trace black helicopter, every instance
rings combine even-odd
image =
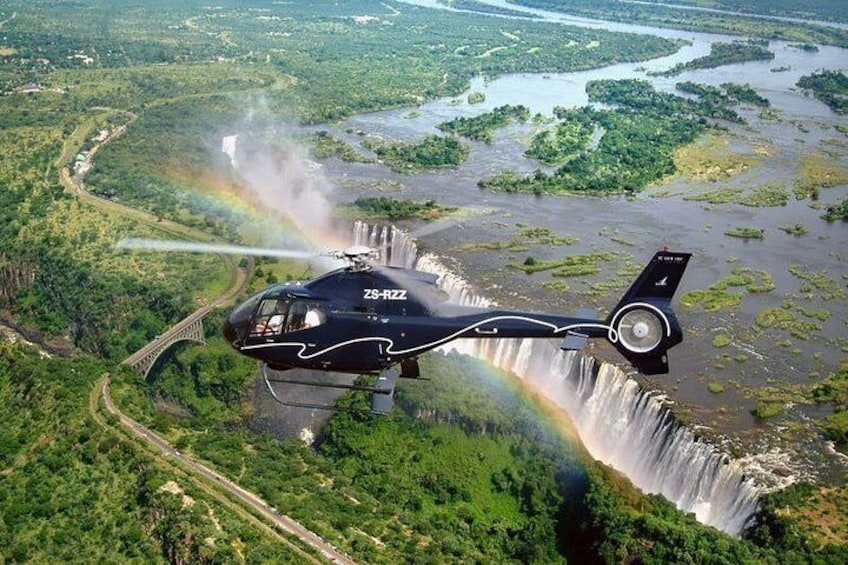
[[[332,255],[349,263],[307,283],[289,282],[272,286],[248,299],[230,314],[224,325],[223,335],[238,352],[263,362],[263,374],[271,394],[282,404],[322,408],[326,406],[289,403],[279,398],[270,383],[266,368],[281,371],[297,368],[344,373],[380,375],[374,388],[277,378],[275,382],[363,389],[375,392],[371,410],[386,413],[391,407],[396,378],[421,378],[417,356],[458,338],[562,338],[562,350],[582,350],[591,338],[606,338],[636,369],[647,375],[668,373],[667,350],[682,342],[682,332],[670,303],[692,254],[666,251],[658,251],[607,318],[598,320],[591,314],[579,314],[575,317],[464,306],[448,302],[446,294],[437,287],[437,275],[406,268],[375,265],[376,249],[355,245]],[[126,240],[119,245],[124,248],[202,250],[204,245]],[[226,245],[223,252],[304,257],[301,252],[270,252]]]

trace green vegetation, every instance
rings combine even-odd
[[[844,550],[838,544],[848,530],[845,514],[842,510],[848,502],[848,490],[844,485],[829,487],[802,482],[771,493],[762,499],[758,522],[749,534],[750,539],[760,545],[773,546],[780,556],[782,562],[799,562],[812,560],[801,556],[816,554],[812,559],[827,563],[838,563],[845,560]]]
[[[74,10],[63,4],[20,2],[5,3],[0,61],[0,91],[5,94],[0,110],[0,128],[54,126],[66,136],[77,133],[78,124],[96,113],[114,113],[133,123],[126,133],[102,149],[87,180],[88,188],[97,194],[152,211],[162,217],[208,229],[229,240],[239,239],[231,226],[243,224],[225,207],[199,195],[233,192],[228,164],[219,157],[220,138],[240,123],[253,132],[279,125],[281,117],[303,122],[327,122],[358,112],[407,105],[463,91],[472,75],[528,71],[560,71],[594,67],[622,60],[643,60],[675,51],[680,42],[526,21],[510,21],[430,10],[397,10],[369,0],[284,4],[273,4],[260,14],[257,7],[224,6],[219,10],[194,0],[176,6],[157,0],[140,9],[123,1],[85,3],[86,9]],[[39,91],[28,95],[15,90],[31,84]],[[426,31],[428,42],[407,41]],[[355,18],[358,14],[375,14],[366,22]],[[287,21],[284,33],[274,22]],[[97,51],[91,47],[91,37],[97,37]],[[104,25],[118,19],[122,25]]]
[[[844,5],[838,0],[810,0],[800,3],[795,0],[772,0],[765,5],[757,0],[681,0],[676,4],[706,7],[739,13],[748,13],[785,16],[801,19],[811,19],[831,21],[845,21],[848,17],[844,12]],[[659,0],[647,0],[655,3]]]
[[[595,274],[600,271],[599,262],[609,260],[611,255],[603,253],[596,254],[586,254],[572,255],[561,259],[524,261],[523,263],[513,262],[508,264],[509,267],[523,271],[527,274],[531,274],[544,271],[553,270],[551,274],[558,277],[571,277]]]
[[[314,156],[318,159],[323,159],[335,156],[346,162],[372,162],[374,161],[358,153],[354,147],[348,143],[331,135],[326,131],[320,131],[314,134],[313,143],[313,150]]]
[[[530,70],[552,71],[601,66],[617,59],[642,60],[674,50],[677,43],[657,38],[583,30],[538,22],[503,20],[435,10],[393,10],[369,0],[348,1],[336,6],[332,3],[280,4],[242,10],[233,4],[217,10],[195,0],[176,6],[158,0],[147,5],[148,10],[124,10],[124,3],[93,2],[84,15],[63,6],[17,2],[3,5],[18,16],[4,24],[5,47],[16,49],[15,57],[5,59],[12,83],[40,82],[38,74],[48,72],[51,65],[84,70],[87,64],[73,55],[89,56],[88,66],[126,66],[140,62],[161,63],[237,60],[244,66],[272,66],[299,79],[290,100],[271,97],[270,104],[309,117],[311,121],[327,121],[356,112],[418,102],[422,98],[462,92],[470,76]],[[38,24],[60,33],[61,41],[47,41]],[[108,21],[120,16],[123,26],[96,27],[94,21]],[[99,33],[98,52],[92,52],[86,39]],[[405,41],[426,32],[428,41]],[[371,13],[373,20],[363,22],[354,16]],[[287,21],[285,33],[279,31],[279,20]],[[173,22],[188,22],[175,29],[167,28]],[[529,53],[525,43],[540,48]],[[599,45],[586,47],[594,40]]]
[[[829,439],[841,446],[848,445],[848,409],[842,408],[833,414],[826,416],[822,426],[823,430]]]
[[[821,189],[842,185],[848,183],[848,169],[842,164],[819,152],[812,152],[803,154],[801,161],[801,168],[800,173],[794,182],[793,190],[797,200],[808,198],[819,201]]]
[[[800,288],[801,292],[811,297],[817,292],[819,297],[823,300],[827,301],[832,300],[842,300],[846,298],[846,292],[842,285],[838,280],[823,273],[812,271],[801,265],[792,264],[789,268],[790,273],[804,282]]]
[[[713,339],[713,347],[720,348],[727,347],[732,343],[729,337],[725,334],[717,334]]]
[[[770,207],[787,205],[790,194],[782,184],[776,183],[775,184],[756,187],[749,192],[742,188],[722,188],[709,191],[700,194],[684,196],[684,200],[700,202],[706,202],[710,204],[718,204],[733,203],[751,207]]]
[[[740,85],[732,83],[725,83],[721,85],[725,90],[729,98],[743,104],[748,104],[764,108],[770,107],[770,103],[768,99],[760,95],[752,88],[748,85]]]
[[[271,536],[188,479],[185,474],[156,455],[147,452],[121,432],[115,420],[92,415],[88,410],[93,384],[107,369],[108,365],[89,356],[46,359],[35,350],[1,342],[0,347],[0,415],[4,423],[0,430],[0,521],[0,557],[11,562],[99,561],[104,562],[231,562],[235,560],[291,562],[304,558],[302,552]]]
[[[775,417],[781,415],[785,409],[785,405],[780,402],[758,401],[758,402],[755,408],[752,412],[757,419],[763,420]]]
[[[483,92],[476,91],[469,94],[467,98],[468,104],[478,104],[484,102],[486,97]]]
[[[357,217],[361,217],[363,212],[367,217],[378,218],[386,218],[394,220],[416,218],[426,220],[434,220],[457,211],[458,207],[443,206],[439,205],[433,200],[422,202],[405,199],[400,200],[386,197],[372,197],[368,198],[360,198],[354,201],[352,206],[357,212]]]
[[[765,230],[758,228],[744,226],[731,229],[724,232],[724,234],[730,237],[745,239],[763,239]]]
[[[763,310],[758,313],[755,320],[757,326],[764,329],[769,328],[774,328],[788,330],[793,337],[806,340],[809,336],[809,331],[817,331],[821,329],[821,325],[816,322],[802,320],[791,311],[785,308],[776,307]]]
[[[785,232],[785,233],[798,236],[807,234],[810,230],[801,224],[797,223],[792,226],[779,226],[779,229]]]
[[[489,112],[470,118],[461,117],[437,124],[437,128],[443,131],[459,135],[473,140],[491,143],[493,139],[493,131],[506,126],[512,122],[525,123],[530,116],[530,112],[526,107],[519,105],[505,105],[496,108]]]
[[[797,81],[797,86],[812,91],[813,95],[827,105],[835,112],[841,114],[848,114],[848,75],[840,71],[828,71],[826,70],[802,77]]]
[[[507,21],[364,0],[252,3],[83,1],[73,3],[9,0],[0,7],[0,156],[0,308],[34,341],[75,356],[46,358],[21,346],[0,345],[0,562],[303,562],[304,554],[269,533],[123,431],[115,420],[88,410],[93,384],[122,358],[227,285],[232,265],[216,257],[182,256],[157,257],[114,252],[114,241],[125,236],[245,239],[246,204],[219,201],[241,191],[220,148],[220,138],[238,129],[279,134],[281,120],[323,124],[355,113],[412,104],[465,91],[469,77],[519,71],[563,72],[674,53],[680,42],[521,20]],[[839,556],[819,543],[784,553],[786,543],[806,543],[765,523],[761,546],[729,538],[682,515],[656,497],[641,498],[616,476],[579,461],[573,447],[551,432],[514,393],[493,393],[491,381],[459,378],[486,369],[429,365],[433,379],[398,392],[399,411],[388,418],[341,414],[315,449],[257,434],[250,430],[253,367],[213,333],[206,349],[176,349],[146,383],[127,371],[116,376],[114,392],[120,406],[161,431],[182,450],[206,460],[365,562],[537,561],[610,562],[776,561],[785,556]],[[59,181],[59,167],[72,165],[77,153],[94,149],[101,128],[116,134],[126,131],[99,149],[85,187],[113,202],[76,198]],[[619,145],[667,122],[639,123],[638,113],[593,121],[593,133],[621,123]],[[670,126],[685,140],[707,118],[734,119],[732,113],[671,107],[699,125]],[[318,133],[315,155],[362,159],[349,144]],[[529,245],[564,245],[575,239],[530,230],[515,237]],[[252,281],[258,285],[285,276],[263,264]],[[114,206],[116,201],[154,212],[159,222]],[[432,147],[409,160],[439,161],[439,147]],[[566,130],[556,149],[583,133]],[[174,220],[201,230],[189,232],[166,220]],[[221,324],[212,316],[207,330]]]
[[[575,519],[587,484],[578,454],[535,415],[530,404],[516,395],[515,387],[491,381],[490,370],[471,358],[430,356],[421,361],[433,380],[397,389],[397,408],[388,418],[368,414],[369,398],[358,394],[341,399],[342,404],[364,410],[336,414],[325,429],[317,451],[297,442],[282,442],[250,432],[246,425],[232,421],[237,404],[225,404],[220,390],[205,386],[193,376],[195,363],[178,353],[174,372],[158,374],[147,384],[125,379],[113,386],[114,394],[143,418],[177,441],[180,449],[208,461],[270,502],[282,512],[291,515],[360,560],[377,563],[429,560],[442,561],[453,555],[474,556],[506,562],[534,560],[560,561],[557,536],[569,536],[568,522]],[[194,388],[202,402],[218,402],[220,410],[171,416],[155,410],[153,398],[175,401],[168,391]],[[216,346],[211,360],[215,365],[236,354]]]
[[[770,60],[774,58],[774,53],[754,42],[735,42],[731,43],[711,43],[711,50],[709,55],[678,64],[666,71],[655,74],[661,76],[674,76],[689,71],[715,68],[720,66],[759,60]],[[745,94],[745,90],[740,88],[739,93]]]
[[[568,109],[557,107],[554,111],[555,116],[562,121],[552,129],[543,131],[533,136],[530,148],[525,152],[526,156],[537,160],[549,165],[555,165],[587,148],[596,127],[593,117],[593,113],[589,107],[585,107],[574,109]]]
[[[688,307],[701,306],[707,313],[738,306],[741,302],[744,293],[760,293],[771,292],[775,286],[772,276],[766,271],[759,271],[744,267],[736,267],[731,271],[731,275],[720,280],[705,290],[697,290],[686,293],[681,297],[681,303]],[[715,347],[722,347],[722,333],[715,337],[714,343]],[[741,289],[743,292],[731,292],[731,289]]]
[[[228,264],[213,256],[182,256],[169,258],[122,254],[114,250],[115,240],[130,235],[148,237],[155,233],[134,220],[110,215],[64,195],[55,176],[44,177],[62,147],[56,131],[50,128],[18,128],[7,130],[0,143],[0,152],[5,156],[0,172],[0,214],[3,218],[0,224],[0,308],[6,310],[26,328],[34,340],[66,343],[83,351],[118,361],[193,309],[197,299],[207,298],[220,288],[220,280],[229,281]]]
[[[761,96],[752,88],[748,85],[740,85],[733,83],[723,83],[720,88],[709,85],[686,81],[676,84],[676,89],[691,94],[697,95],[703,100],[707,100],[716,105],[743,104],[748,104],[760,107],[766,108],[770,106],[770,102],[765,98]]]
[[[494,251],[511,251],[516,252],[527,251],[531,245],[543,245],[555,247],[566,245],[571,245],[579,241],[578,238],[571,236],[561,236],[557,235],[549,228],[535,227],[537,228],[526,227],[520,229],[515,235],[511,241],[505,242],[500,241],[468,244],[459,247],[457,250],[467,252]]]
[[[540,132],[529,150],[539,157],[551,161],[563,159],[575,151],[579,152],[570,157],[550,176],[539,170],[527,177],[508,171],[480,182],[479,186],[510,192],[554,193],[567,191],[603,193],[618,192],[638,192],[651,183],[675,172],[674,154],[677,149],[690,143],[707,128],[707,118],[741,121],[735,112],[710,100],[692,100],[656,91],[649,82],[638,80],[598,80],[586,84],[590,101],[618,107],[612,110],[597,110],[587,107],[576,111],[556,109],[555,114],[563,122],[556,127],[564,133],[559,137],[546,131]],[[585,144],[586,137],[596,131],[603,132],[595,148]]]
[[[686,185],[699,186],[706,182],[727,184],[730,179],[760,165],[763,161],[754,155],[736,153],[732,147],[732,137],[726,132],[710,130],[691,143],[676,150],[674,154],[674,162],[680,177],[692,181]],[[714,200],[718,203],[742,201],[749,198],[749,193],[744,190],[739,193],[736,188],[726,188],[707,191],[708,202]],[[769,148],[757,148],[756,153],[768,153]],[[774,187],[775,192],[779,190],[775,182]],[[693,195],[692,199],[698,199],[698,195]]]
[[[830,222],[841,220],[844,221],[848,221],[848,197],[839,203],[828,205],[822,218]]]
[[[373,152],[391,169],[396,172],[411,174],[423,171],[428,168],[453,167],[460,165],[466,160],[470,150],[468,146],[453,137],[430,135],[418,144],[410,144],[403,142],[394,142],[382,141],[370,138],[363,140],[362,145]]]
[[[543,282],[541,286],[552,291],[560,293],[565,294],[569,293],[571,289],[570,285],[563,281],[557,280]]]
[[[709,383],[708,387],[708,391],[713,394],[719,394],[724,393],[725,389],[723,385],[719,383]]]

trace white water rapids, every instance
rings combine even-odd
[[[735,535],[741,532],[757,509],[762,488],[745,475],[741,465],[676,420],[661,396],[645,390],[616,366],[577,352],[563,352],[550,340],[508,339],[489,340],[465,339],[455,341],[444,347],[486,359],[497,367],[512,372],[527,382],[566,412],[574,424],[585,447],[593,457],[623,473],[644,492],[660,494],[684,511],[694,513],[699,521]],[[488,307],[491,301],[474,293],[468,283],[447,269],[437,257],[428,254],[419,257],[415,241],[396,227],[374,226],[357,221],[354,228],[355,244],[377,247],[388,264],[414,268],[439,275],[439,285],[457,303]]]

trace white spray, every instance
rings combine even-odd
[[[222,138],[221,151],[228,156],[234,171],[239,176],[242,185],[263,209],[289,221],[300,233],[309,237],[313,246],[321,251],[338,247],[338,243],[333,236],[332,208],[327,197],[331,187],[321,173],[320,165],[307,158],[306,150],[283,134],[271,141],[255,141],[244,135],[235,134]]]

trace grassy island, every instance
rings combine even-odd
[[[522,176],[510,171],[479,181],[481,187],[510,192],[532,192],[536,193],[579,192],[599,193],[638,192],[650,184],[676,171],[673,152],[692,141],[709,127],[708,119],[741,121],[737,113],[723,104],[726,100],[707,95],[694,100],[658,92],[648,82],[639,80],[600,80],[591,82],[586,86],[590,101],[612,106],[610,110],[598,110],[588,107],[577,109],[554,109],[560,122],[553,131],[543,131],[535,136],[527,153],[548,163],[565,161],[551,174],[538,170],[529,176]],[[600,138],[593,143],[595,134]]]
[[[528,109],[521,105],[504,105],[486,113],[470,118],[457,118],[438,124],[437,128],[443,131],[460,135],[469,139],[491,143],[493,139],[493,133],[496,129],[504,127],[513,122],[524,123],[529,119],[530,113]]]
[[[734,42],[732,43],[712,43],[710,55],[691,60],[685,63],[681,63],[666,71],[657,74],[661,76],[674,76],[689,71],[714,68],[726,65],[751,61],[775,59],[774,53],[756,43]]]
[[[829,106],[835,112],[842,114],[848,114],[848,76],[844,72],[836,71],[823,71],[807,76],[801,77],[796,85],[812,92],[814,96]]]

